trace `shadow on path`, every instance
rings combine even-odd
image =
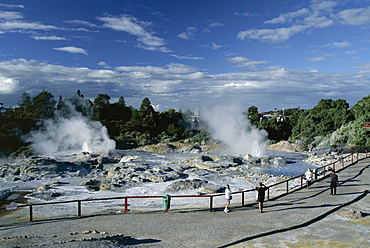
[[[360,200],[364,198],[369,192],[368,190],[365,190],[361,195],[352,200],[348,202],[338,206],[322,214],[317,217],[298,225],[293,226],[281,229],[274,230],[267,232],[255,235],[238,240],[218,247],[219,248],[227,247],[245,242],[253,239],[262,237],[274,234],[281,233],[304,227],[306,227],[314,223],[323,219],[327,216],[337,211],[342,208]]]

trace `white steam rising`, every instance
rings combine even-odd
[[[71,153],[86,152],[104,154],[108,154],[110,150],[115,149],[115,141],[110,139],[106,128],[99,122],[94,122],[89,120],[85,117],[78,113],[75,113],[72,117],[66,118],[57,118],[45,121],[41,129],[32,133],[28,140],[32,143],[32,147],[35,152],[39,154],[50,154],[64,152]]]
[[[210,132],[213,139],[220,140],[223,144],[227,146],[228,152],[231,154],[242,154],[244,155],[249,154],[253,156],[260,157],[265,154],[267,142],[267,132],[264,130],[258,130],[256,127],[252,126],[246,116],[242,114],[241,108],[237,106],[219,106],[217,107],[213,107],[203,111],[201,114],[201,119],[207,123]]]

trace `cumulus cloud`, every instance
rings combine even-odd
[[[8,78],[2,77],[0,75],[0,95],[3,94],[10,94],[15,93],[17,89],[19,84],[18,85],[18,80],[12,78]]]
[[[54,50],[67,52],[72,53],[79,53],[83,54],[88,55],[87,51],[85,49],[71,46],[66,47],[54,48]]]
[[[366,8],[362,8],[350,9],[344,10],[340,12],[336,15],[342,22],[342,23],[350,25],[361,25],[370,24],[370,7]]]
[[[331,98],[345,98],[350,104],[354,104],[368,93],[359,94],[358,89],[368,88],[370,74],[368,65],[361,65],[356,68],[364,70],[359,73],[323,73],[313,70],[311,72],[290,70],[279,67],[268,67],[243,70],[237,72],[216,74],[208,74],[188,65],[180,64],[168,64],[162,67],[148,66],[121,66],[114,69],[95,70],[84,67],[69,67],[31,60],[17,59],[13,60],[0,62],[0,90],[1,101],[6,105],[13,104],[19,101],[21,94],[25,91],[37,94],[44,89],[50,92],[55,96],[71,96],[79,88],[86,98],[93,99],[99,94],[103,92],[116,99],[123,94],[127,103],[138,108],[143,98],[148,97],[154,105],[168,106],[168,108],[194,108],[205,102],[230,102],[230,99],[239,99],[245,107],[254,105],[263,110],[270,110],[275,108],[288,108],[292,107],[311,108],[324,96],[331,94]],[[234,57],[229,61],[237,64],[248,63],[248,59],[241,57]]]

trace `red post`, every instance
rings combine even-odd
[[[335,170],[335,161],[332,165],[332,170],[336,171]]]
[[[356,152],[356,155],[357,159],[356,159],[358,162],[359,153],[360,152]]]
[[[127,214],[128,212],[128,198],[127,197],[123,198],[125,199],[124,204],[124,213]]]
[[[351,155],[351,163],[352,165],[354,161],[353,160],[353,152]]]
[[[342,157],[341,161],[342,159],[342,169],[344,166],[344,159]]]
[[[302,189],[303,185],[303,176],[301,174],[300,179],[300,186]]]
[[[213,210],[213,197],[211,194],[210,199],[210,212],[214,211]]]

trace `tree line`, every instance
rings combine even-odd
[[[29,93],[23,93],[20,103],[14,108],[5,108],[0,102],[0,153],[5,156],[21,153],[32,154],[29,144],[23,138],[32,131],[40,129],[44,120],[59,116],[67,118],[73,114],[77,113],[93,121],[98,121],[106,126],[111,139],[115,140],[118,148],[129,148],[162,142],[174,142],[185,139],[189,139],[194,142],[200,142],[210,138],[205,126],[190,120],[193,114],[189,109],[184,112],[171,109],[161,112],[155,111],[149,99],[145,97],[138,109],[126,105],[125,99],[121,96],[117,102],[111,103],[111,98],[106,94],[98,94],[94,100],[85,99],[79,90],[74,95],[56,100],[50,92],[44,90],[32,98]],[[312,146],[325,145],[334,145],[348,143],[362,147],[370,147],[370,128],[364,128],[364,122],[370,122],[370,95],[363,98],[352,107],[343,99],[334,100],[322,98],[314,108],[307,110],[298,108],[268,111],[272,118],[262,119],[257,107],[253,106],[249,107],[245,114],[251,123],[258,128],[266,130],[270,141],[275,142],[286,140]]]

